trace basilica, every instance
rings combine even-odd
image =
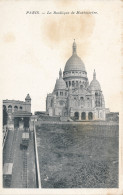
[[[96,73],[94,69],[93,76],[93,80],[89,83],[85,66],[83,62],[79,56],[77,54],[77,46],[75,40],[74,40],[72,48],[72,55],[67,61],[63,72],[62,74],[61,68],[59,72],[59,77],[56,81],[55,86],[53,92],[47,95],[46,102],[46,112],[47,112],[49,116],[55,116],[68,117],[72,120],[84,121],[89,120],[105,120],[106,112],[104,97],[101,88],[100,84],[96,78]]]

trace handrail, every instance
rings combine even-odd
[[[38,188],[41,188],[41,182],[40,173],[39,164],[38,153],[37,146],[36,135],[35,126],[35,122],[33,127],[34,131],[34,143],[35,155],[36,167],[36,171],[38,182]]]

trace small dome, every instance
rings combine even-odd
[[[85,66],[83,62],[79,56],[77,54],[76,49],[77,47],[74,39],[73,46],[73,53],[71,57],[70,57],[66,63],[64,70],[64,73],[66,71],[70,71],[74,70],[77,71],[75,70],[80,71],[85,71]]]
[[[93,78],[93,79],[90,84],[89,88],[92,90],[101,90],[101,88],[100,84],[96,79],[96,73],[94,69]]]
[[[56,80],[55,89],[54,90],[62,89],[66,89],[66,84],[62,77],[62,72],[60,68],[59,75],[59,79]]]
[[[92,80],[90,84],[90,87],[88,88],[95,90],[101,90],[101,88],[100,83],[96,80]]]
[[[26,100],[31,100],[30,95],[28,93],[25,99]]]
[[[60,78],[56,80],[55,89],[55,90],[62,89],[66,89],[66,85],[65,81],[61,78]]]

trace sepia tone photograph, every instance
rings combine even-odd
[[[24,190],[20,194],[55,194],[59,193],[64,194],[96,194],[100,195],[115,194],[122,195],[122,169],[122,126],[121,122],[122,112],[122,15],[123,6],[122,1],[89,1],[70,0],[34,1],[27,2],[26,0],[18,1],[9,1],[1,1],[0,23],[1,51],[0,57],[1,71],[1,102],[2,122],[1,126],[2,130],[1,137],[1,153],[2,157],[1,164],[2,169],[1,174],[1,194],[16,194],[20,189]]]

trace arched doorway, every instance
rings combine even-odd
[[[84,112],[81,113],[81,118],[82,120],[86,120],[86,113]]]
[[[78,120],[79,118],[79,112],[75,112],[74,114],[75,120]]]
[[[91,112],[88,113],[88,118],[89,120],[93,120],[93,113]]]

